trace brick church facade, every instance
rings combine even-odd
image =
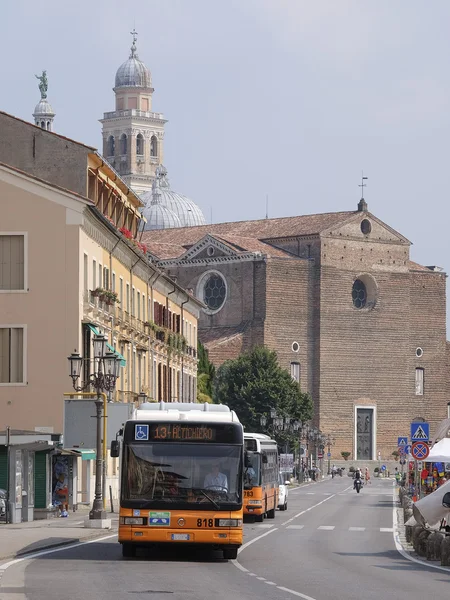
[[[446,274],[437,267],[425,267],[410,261],[410,241],[368,211],[366,202],[361,200],[356,211],[343,212],[220,224],[145,232],[144,237],[156,262],[182,286],[193,291],[207,306],[199,321],[199,336],[208,349],[211,360],[217,365],[256,345],[265,345],[277,352],[280,362],[313,398],[316,426],[337,438],[332,457],[339,457],[341,451],[350,451],[353,459],[375,460],[379,453],[386,460],[397,447],[397,435],[408,435],[410,422],[417,417],[425,418],[433,426],[447,416]]]

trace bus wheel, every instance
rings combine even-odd
[[[260,514],[262,515],[256,515],[254,516],[255,522],[263,522],[264,516],[264,514]]]
[[[224,549],[223,552],[224,559],[233,560],[231,559],[236,559],[238,554],[238,549],[236,548],[226,548],[228,549]]]
[[[272,509],[267,512],[267,518],[270,519],[274,519],[275,517],[275,508]]]
[[[131,543],[123,543],[122,546],[122,556],[127,558],[131,558],[136,556],[136,547]]]

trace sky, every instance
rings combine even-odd
[[[0,109],[32,122],[32,112],[40,97],[36,75],[46,68],[49,81],[48,99],[56,113],[54,131],[101,149],[100,117],[114,108],[113,86],[116,69],[128,58],[133,26],[138,32],[138,55],[151,70],[154,89],[153,109],[166,117],[165,160],[172,188],[198,202],[207,219],[216,222],[264,218],[268,196],[269,217],[275,217],[356,209],[360,194],[361,173],[368,177],[365,195],[370,211],[412,241],[411,259],[422,264],[440,266],[450,273],[450,239],[447,230],[450,213],[446,176],[450,155],[450,2],[446,0],[371,0],[142,0],[131,3],[115,0],[65,2],[48,0],[38,8],[29,0],[2,3]]]

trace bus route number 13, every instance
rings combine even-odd
[[[204,518],[204,519],[199,518],[198,520],[197,518],[197,527],[213,527],[213,519],[208,519]]]

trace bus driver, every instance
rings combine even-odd
[[[228,491],[228,487],[227,476],[219,471],[220,466],[218,462],[214,462],[212,465],[211,472],[206,475],[204,481],[204,488],[213,490],[222,491]]]

